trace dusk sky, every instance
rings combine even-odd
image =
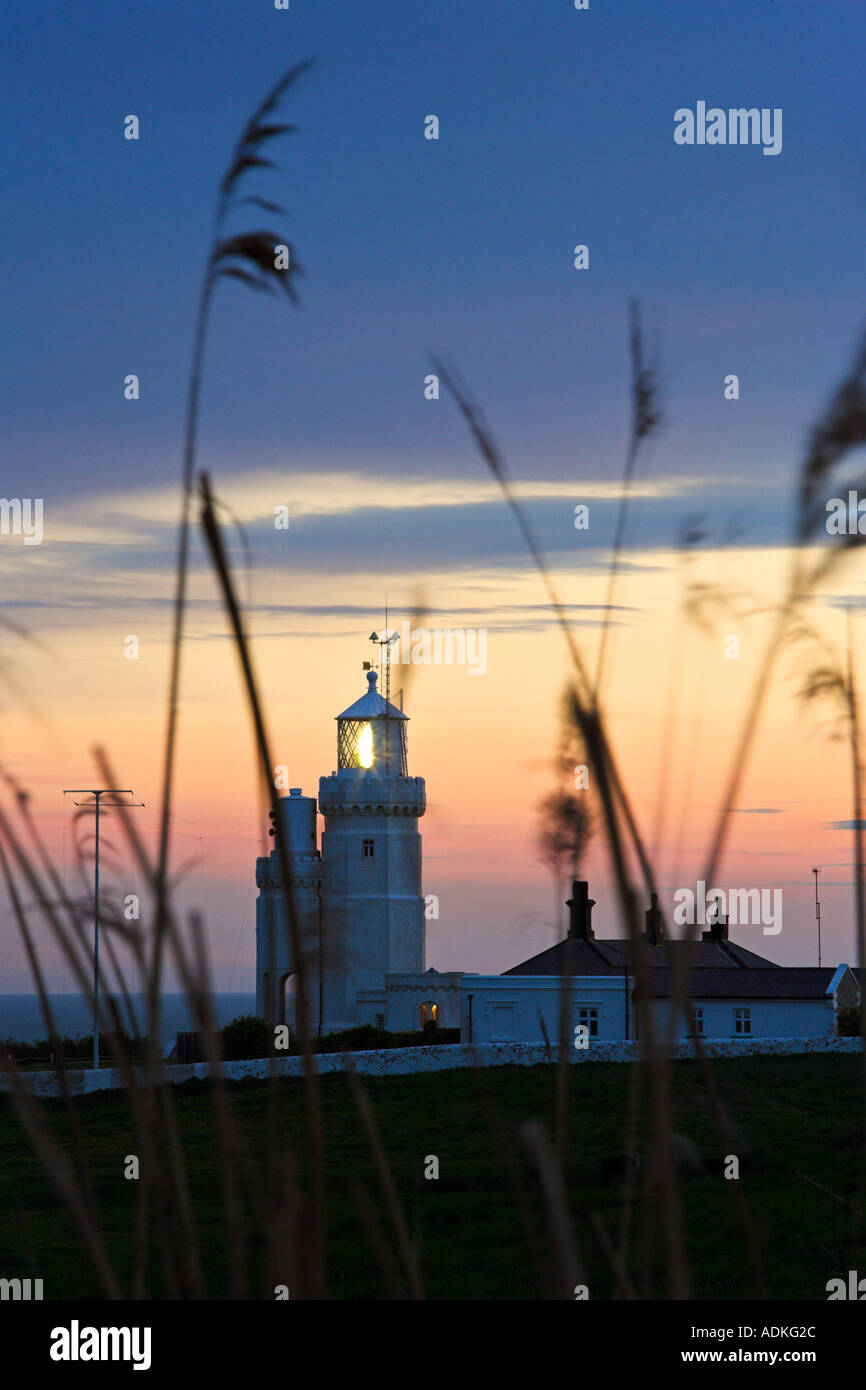
[[[630,423],[628,302],[636,297],[661,364],[666,421],[639,463],[609,669],[609,713],[621,768],[651,847],[660,783],[669,803],[655,871],[666,894],[697,879],[774,601],[785,585],[796,481],[809,429],[851,361],[865,326],[866,130],[862,89],[866,13],[860,3],[751,0],[719,5],[476,1],[455,13],[417,0],[354,6],[335,0],[247,1],[133,0],[113,5],[7,4],[1,20],[4,334],[0,338],[4,497],[44,498],[43,544],[0,535],[2,615],[31,638],[3,630],[0,760],[33,794],[33,807],[74,886],[70,813],[60,789],[91,782],[97,742],[146,806],[137,823],[151,846],[156,838],[186,393],[196,309],[219,183],[246,117],[285,68],[316,56],[280,111],[301,130],[279,142],[276,169],[254,171],[245,190],[286,205],[283,219],[248,207],[236,230],[278,222],[303,266],[300,309],[227,281],[218,288],[205,359],[198,463],[250,540],[252,567],[231,533],[276,758],[308,794],[336,764],[334,716],[362,693],[371,630],[425,602],[425,626],[487,630],[487,670],[422,665],[394,678],[406,687],[410,772],[427,778],[424,889],[440,898],[440,920],[427,924],[428,965],[499,972],[554,942],[553,884],[535,849],[536,805],[552,789],[560,694],[568,675],[565,647],[515,524],[448,394],[424,399],[431,351],[452,360],[484,409],[573,617],[577,637],[593,664]],[[183,904],[203,907],[218,988],[249,989],[254,977],[255,861],[263,836],[249,723],[215,583],[196,530],[182,693],[175,857]],[[776,673],[717,883],[782,888],[785,926],[777,937],[744,926],[733,937],[785,964],[816,963],[812,865],[822,865],[824,964],[854,959],[850,773],[845,750],[795,698],[802,672],[786,657]],[[783,149],[675,144],[674,111],[698,104],[783,110]],[[855,557],[808,604],[808,618],[842,651],[849,606],[858,649],[866,617],[863,562]],[[735,590],[735,606],[704,633],[680,615],[684,578]],[[622,935],[601,834],[585,860],[600,935]],[[32,988],[5,901],[0,993]],[[687,566],[676,549],[684,520],[700,516],[708,538]],[[40,941],[55,988],[65,981],[46,939]],[[124,851],[112,881],[132,892]],[[127,374],[140,377],[140,400],[123,399]],[[126,115],[139,116],[140,139],[123,138]],[[575,530],[574,507],[590,506],[589,529]],[[589,246],[589,269],[574,269],[575,245]],[[725,376],[739,376],[739,400],[724,399]],[[427,115],[439,116],[439,140],[423,138]],[[272,524],[279,504],[290,507],[288,532]],[[123,655],[128,634],[140,638],[138,661]],[[741,655],[726,660],[725,639],[735,634]]]

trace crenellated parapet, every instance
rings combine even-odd
[[[319,853],[299,853],[290,851],[288,857],[292,883],[297,887],[317,887],[321,882],[324,870]],[[280,867],[280,857],[275,849],[269,856],[256,858],[256,884],[260,889],[265,888],[277,889],[283,887],[283,878]]]
[[[426,811],[426,788],[424,778],[398,775],[379,775],[369,772],[360,772],[356,769],[346,769],[319,779],[319,810],[326,816],[353,815],[376,815],[421,817]]]

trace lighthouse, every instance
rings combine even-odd
[[[319,808],[326,824],[322,840],[324,949],[327,963],[323,1004],[324,1031],[337,1031],[371,1015],[378,995],[384,1003],[385,975],[390,972],[416,973],[424,970],[424,909],[421,840],[418,823],[426,808],[425,779],[409,776],[407,761],[407,716],[377,691],[377,671],[369,670],[366,692],[337,717],[337,771],[319,780]]]
[[[425,779],[408,775],[406,714],[377,690],[377,671],[368,670],[365,692],[336,718],[337,769],[319,780],[318,807],[325,821],[320,849],[316,842],[316,801],[295,787],[279,804],[288,839],[290,883],[305,961],[310,1021],[319,1034],[341,1031],[363,1022],[386,1027],[387,975],[419,976],[425,966],[425,900],[422,894],[422,859],[419,821],[426,808]],[[256,863],[257,1012],[269,1022],[295,1023],[291,989],[295,969],[286,912],[286,895],[277,851]]]

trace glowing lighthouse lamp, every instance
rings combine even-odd
[[[358,765],[366,769],[371,768],[373,761],[373,732],[371,724],[367,723],[362,727],[358,738],[357,749]]]

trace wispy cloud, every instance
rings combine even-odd
[[[342,515],[366,511],[407,511],[417,509],[477,506],[501,500],[494,482],[483,479],[375,475],[360,471],[339,470],[291,471],[267,468],[217,479],[218,496],[241,523],[273,519],[275,506],[288,505],[293,518]],[[54,533],[56,539],[99,540],[103,527],[132,520],[136,523],[175,523],[178,512],[178,489],[163,486],[92,497],[77,503],[64,503],[63,516]],[[534,480],[515,484],[515,489],[522,500],[616,501],[622,492],[618,482],[588,479],[571,482]],[[706,487],[706,479],[671,477],[637,482],[631,494],[637,499],[659,500],[683,497]]]
[[[271,467],[217,478],[217,494],[225,508],[226,538],[242,571],[251,559],[248,611],[279,616],[283,608],[260,602],[268,595],[283,596],[287,574],[292,574],[292,593],[303,601],[305,586],[317,579],[356,586],[361,573],[388,589],[391,576],[412,573],[423,583],[447,574],[453,596],[453,581],[491,578],[491,606],[480,605],[478,622],[538,630],[549,622],[544,610],[510,609],[499,604],[504,574],[525,575],[530,566],[518,531],[492,480],[446,477],[389,476],[348,469],[292,472]],[[124,611],[146,607],[160,613],[171,596],[179,497],[177,488],[159,485],[72,499],[45,500],[44,544],[26,549],[14,539],[0,541],[0,576],[6,607],[53,610],[62,624],[64,613],[121,606]],[[518,481],[515,489],[530,513],[539,541],[553,566],[578,577],[606,573],[620,490],[619,482],[597,479]],[[699,507],[714,515],[713,537],[707,537],[707,551],[730,544],[723,522],[729,512],[739,512],[754,480],[741,486],[684,476],[637,483],[634,495],[640,506],[622,573],[660,573],[674,565],[682,521]],[[763,485],[748,544],[753,548],[784,546],[788,531]],[[207,561],[199,545],[193,543],[191,609],[213,607]],[[582,605],[570,610],[573,622],[588,629],[601,624],[604,608]],[[582,502],[590,507],[590,526],[576,530],[574,508]],[[288,508],[289,529],[275,527],[276,508]],[[233,519],[242,524],[250,555],[238,544]],[[630,610],[621,609],[617,619],[628,622]]]

